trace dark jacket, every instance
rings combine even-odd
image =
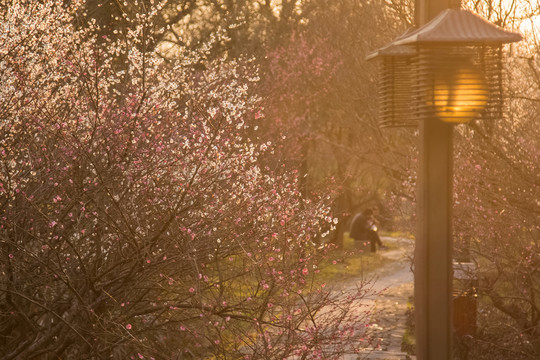
[[[358,214],[353,218],[353,219],[349,236],[354,239],[357,240],[362,240],[367,239],[367,234],[369,230],[369,225],[368,220],[364,215]]]

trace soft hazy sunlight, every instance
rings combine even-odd
[[[478,13],[490,21],[508,30],[517,31],[524,35],[525,41],[520,44],[524,45],[534,43],[540,34],[540,8],[538,2],[530,0],[482,0],[480,1],[471,1],[463,2],[464,6]]]

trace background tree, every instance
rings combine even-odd
[[[479,329],[477,335],[461,344],[468,348],[470,359],[498,358],[534,359],[540,355],[540,303],[538,299],[540,288],[539,260],[538,255],[540,234],[538,224],[540,205],[537,200],[540,193],[537,165],[540,146],[538,128],[538,91],[540,83],[536,81],[538,45],[535,36],[531,36],[531,25],[539,10],[537,4],[525,1],[520,2],[478,1],[467,4],[499,25],[513,29],[521,29],[525,36],[524,42],[509,49],[512,55],[508,69],[509,73],[506,116],[491,123],[474,122],[465,127],[458,127],[455,133],[455,200],[454,217],[456,258],[474,261],[478,271],[470,275],[478,278]]]

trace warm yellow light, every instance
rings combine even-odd
[[[487,104],[488,98],[488,88],[483,76],[476,68],[470,65],[461,66],[454,66],[446,72],[435,75],[432,99],[436,117],[442,121],[454,123],[466,123],[478,116],[483,110]]]

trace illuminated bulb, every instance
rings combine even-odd
[[[480,72],[476,68],[471,65],[466,65],[462,67],[456,67],[445,73],[435,75],[433,91],[433,104],[435,111],[435,115],[442,121],[454,123],[466,123],[475,118],[481,113],[487,104],[488,98],[488,89],[484,79]]]

